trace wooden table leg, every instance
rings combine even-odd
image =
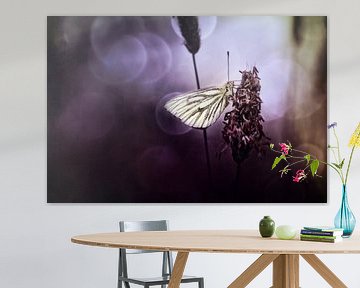
[[[178,252],[176,258],[173,269],[168,287],[169,288],[179,288],[180,286],[181,281],[185,268],[189,253],[190,252]]]
[[[228,288],[244,288],[271,263],[280,255],[277,254],[263,254],[244,271],[239,277],[228,286]]]
[[[301,256],[316,270],[331,287],[340,288],[346,288],[347,286],[329,269],[316,255],[312,254],[302,254]]]
[[[273,265],[273,288],[299,288],[299,255],[287,254],[281,254],[278,258],[274,260]]]
[[[299,255],[295,255],[291,254],[293,255],[287,255],[288,257],[289,276],[289,287],[292,288],[299,288]]]

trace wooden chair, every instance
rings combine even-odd
[[[145,250],[125,249],[119,249],[118,282],[118,288],[122,288],[122,284],[124,283],[125,288],[130,288],[130,283],[140,285],[145,288],[149,288],[151,286],[160,286],[164,288],[169,282],[173,266],[173,261],[171,252],[167,251],[166,252]],[[143,253],[163,253],[162,268],[162,274],[160,277],[144,278],[139,278],[129,277],[127,269],[127,254],[140,254]],[[168,231],[168,220],[160,220],[158,221],[120,221],[120,232],[149,231]],[[198,283],[198,288],[204,288],[204,280],[202,277],[188,276],[183,275],[181,283]]]

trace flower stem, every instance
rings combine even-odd
[[[209,182],[209,187],[213,186],[212,185],[212,176],[210,160],[208,144],[207,131],[207,129],[205,128],[201,130],[203,131],[204,148],[205,150],[205,155],[206,159],[208,176]],[[197,67],[195,55],[196,54],[192,54],[193,66],[194,68],[196,81],[197,89],[200,89],[200,84]]]
[[[304,159],[297,161],[290,164],[287,166],[289,167],[293,166],[299,163],[307,161],[305,160],[307,159]]]
[[[356,146],[356,144],[360,136],[360,131],[357,135],[352,148],[349,160],[347,167],[346,175],[344,184],[346,185],[347,183],[349,171],[353,156],[354,151]]]
[[[336,164],[341,165],[342,159],[340,152],[339,138],[338,138],[335,127],[333,127],[333,131],[336,139],[337,144],[338,158],[338,163]],[[339,171],[341,175],[341,179],[343,184],[346,184],[346,182],[344,182],[344,177],[342,169],[342,166],[340,170],[339,168]],[[349,164],[348,167],[349,169]]]
[[[318,161],[322,164],[326,165],[334,169],[338,174],[344,186],[345,183],[344,180],[342,173],[339,172],[342,170],[340,170],[336,167],[330,163],[325,162],[318,159]]]
[[[344,185],[348,184],[347,183],[349,171],[353,156],[354,151],[356,146],[354,145],[351,151],[350,157],[349,160],[347,167],[347,169],[345,179]]]
[[[337,144],[338,158],[339,163],[338,163],[339,165],[342,160],[341,156],[340,151],[339,139],[336,132],[335,127],[333,127],[333,131],[336,139]]]
[[[236,190],[233,192],[236,192],[238,187],[239,187],[240,170],[240,163],[237,163],[236,171],[235,184]]]
[[[197,68],[195,54],[192,54],[193,65],[195,73],[197,88],[198,89],[200,89],[200,85],[198,73]]]
[[[203,131],[203,138],[204,142],[205,154],[206,158],[207,166],[209,180],[211,183],[212,179],[212,175],[210,161],[208,145],[207,133],[207,129],[202,129]]]
[[[292,148],[290,149],[296,152],[302,153],[303,154],[307,154],[305,155],[310,154],[304,151]]]
[[[336,162],[339,163],[340,163],[340,159],[338,160],[336,156],[335,152],[333,148],[330,148],[331,151]]]
[[[320,163],[328,166],[332,168],[337,172],[340,177],[341,180],[343,184],[345,184],[344,177],[341,169],[338,169],[337,167],[330,163],[323,161],[322,161],[318,159],[312,155],[303,151],[295,149],[291,149],[294,151],[305,154],[310,155],[311,159],[317,159]],[[339,156],[340,158],[340,153]],[[336,163],[339,164],[341,163]]]
[[[341,173],[342,171],[332,164],[327,162],[322,161],[318,159],[314,156],[306,152],[300,150],[294,149],[290,149],[293,151],[308,155],[310,155],[310,160],[318,160],[321,164],[326,165],[334,169],[338,174],[343,184],[345,184],[345,181],[342,173]],[[304,159],[304,157],[295,156],[288,154],[290,155],[286,155],[286,158],[299,159]],[[279,154],[283,154],[283,152],[271,148],[271,150]],[[298,161],[289,165],[289,167],[294,164],[297,163],[301,162],[303,160],[299,161]]]

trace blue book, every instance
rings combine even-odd
[[[306,235],[310,235],[329,236],[339,236],[343,235],[343,230],[342,228],[338,228],[326,226],[316,226],[312,227],[308,226],[306,227],[305,227],[301,230],[301,234]]]

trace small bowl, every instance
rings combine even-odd
[[[278,226],[275,231],[276,236],[280,239],[287,240],[293,239],[296,235],[297,233],[297,229],[292,226],[288,225],[280,225],[282,226]]]

